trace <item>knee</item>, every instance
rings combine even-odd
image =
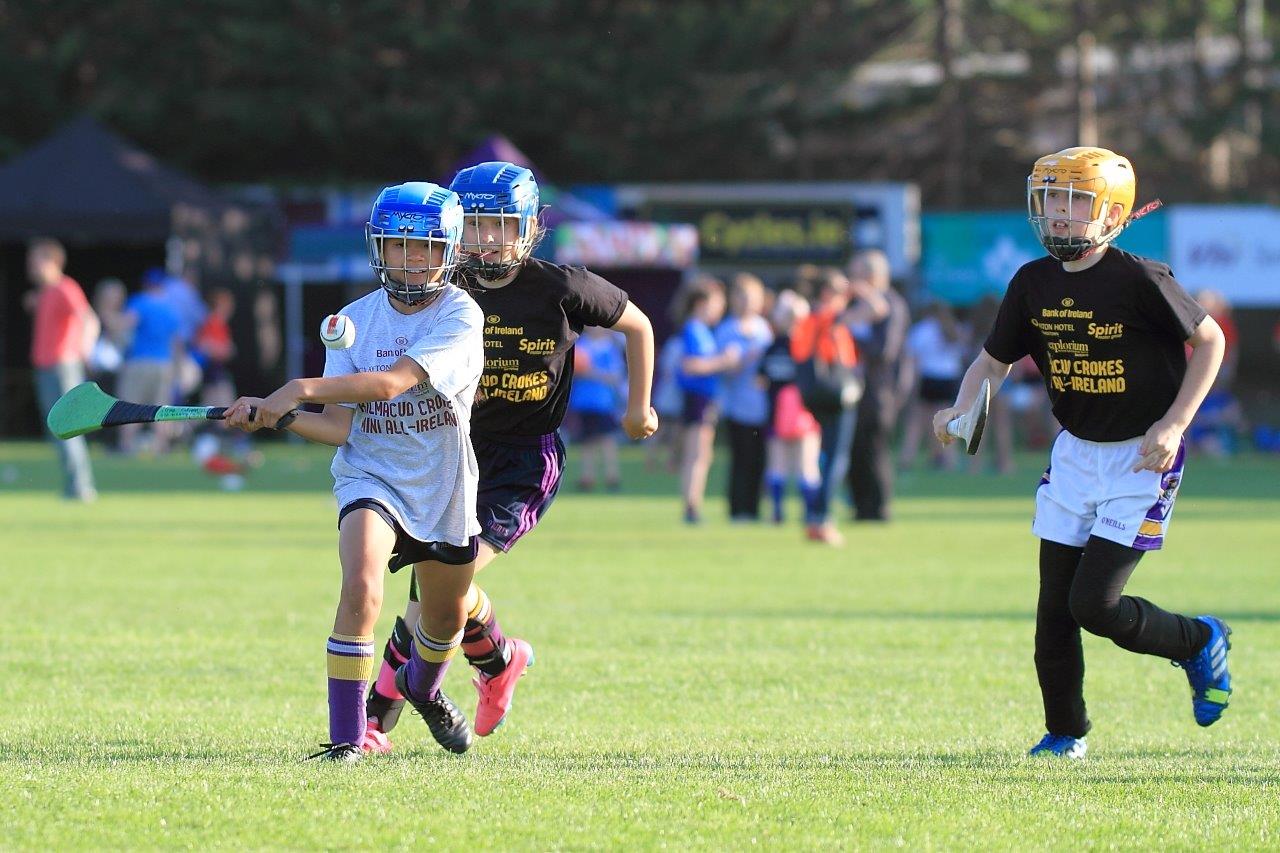
[[[424,631],[433,637],[440,639],[450,638],[463,629],[466,619],[465,603],[461,598],[455,601],[423,603],[419,619]]]
[[[1071,615],[1079,626],[1090,633],[1105,637],[1110,636],[1115,626],[1119,608],[1118,601],[1110,600],[1095,594],[1083,593],[1073,589],[1069,601]]]
[[[381,586],[368,578],[360,576],[344,578],[340,595],[340,608],[350,614],[360,616],[379,613],[382,605],[383,593]]]

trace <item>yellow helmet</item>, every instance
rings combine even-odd
[[[1136,176],[1128,159],[1107,149],[1095,147],[1072,147],[1037,159],[1027,180],[1027,193],[1029,217],[1033,230],[1048,253],[1060,261],[1079,260],[1116,237],[1128,222],[1136,196]],[[1091,199],[1089,223],[1099,221],[1116,203],[1122,207],[1118,222],[1096,237],[1054,234],[1052,223],[1062,221],[1061,217],[1051,217],[1046,214],[1045,196],[1048,190],[1066,191],[1069,211],[1071,198],[1081,196]]]

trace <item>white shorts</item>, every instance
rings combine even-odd
[[[1098,536],[1138,550],[1160,549],[1182,478],[1185,459],[1185,445],[1179,448],[1172,468],[1163,474],[1148,470],[1132,472],[1139,459],[1140,437],[1121,442],[1102,443],[1086,441],[1064,431],[1058,435],[1051,452],[1051,464],[1042,477],[1036,496],[1036,512],[1032,530],[1037,537],[1075,547],[1083,547],[1090,536]]]

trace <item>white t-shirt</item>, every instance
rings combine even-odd
[[[374,498],[389,509],[409,535],[421,541],[464,545],[481,530],[476,517],[478,469],[469,435],[471,409],[483,367],[483,314],[472,298],[457,287],[449,286],[430,306],[410,316],[397,312],[381,288],[341,309],[355,323],[356,343],[346,350],[327,350],[325,377],[388,370],[402,355],[415,360],[430,378],[390,401],[348,405],[356,410],[347,442],[337,450],[331,468],[339,508],[361,498]]]
[[[967,366],[965,360],[968,349],[965,336],[962,332],[955,341],[948,341],[939,322],[931,317],[914,324],[908,334],[905,346],[915,359],[920,375],[926,379],[952,380],[962,377]]]

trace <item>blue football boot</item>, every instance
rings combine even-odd
[[[1083,759],[1087,750],[1087,745],[1084,738],[1076,738],[1064,735],[1056,735],[1049,733],[1044,736],[1039,743],[1032,747],[1028,754],[1032,756],[1050,756],[1071,759]]]
[[[1173,665],[1184,669],[1192,690],[1193,713],[1196,721],[1202,727],[1210,726],[1218,720],[1227,706],[1232,689],[1227,660],[1230,643],[1231,630],[1222,620],[1212,616],[1200,616],[1196,619],[1210,628],[1210,637],[1203,649],[1192,658],[1181,661],[1171,661]]]

